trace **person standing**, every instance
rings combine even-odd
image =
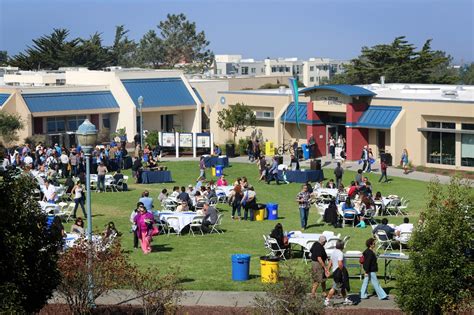
[[[328,257],[324,247],[327,241],[325,236],[321,235],[318,242],[315,242],[312,246],[310,250],[312,263],[312,278],[313,282],[312,286],[311,295],[312,297],[316,297],[317,288],[321,285],[322,291],[324,297],[326,294],[326,280],[330,274],[329,269],[331,265],[326,266],[326,264]]]
[[[134,221],[137,227],[136,232],[138,238],[141,242],[141,247],[144,254],[149,254],[151,251],[151,246],[150,244],[152,240],[153,220],[153,214],[152,214],[146,210],[145,206],[141,205],[138,207],[139,211],[138,214],[135,216]]]
[[[383,178],[385,178],[384,183],[388,182],[387,173],[387,164],[385,160],[383,159],[381,159],[381,165],[380,163],[381,171],[381,176],[378,182],[380,183],[381,182]]]
[[[78,172],[77,168],[78,162],[78,157],[76,152],[75,151],[71,151],[69,158],[69,161],[71,165],[71,173],[73,176],[77,176]]]
[[[146,210],[150,212],[151,212],[154,207],[153,201],[153,197],[149,197],[149,191],[145,190],[142,194],[138,201],[144,205]]]
[[[337,162],[337,165],[335,169],[334,168],[334,173],[336,180],[336,188],[339,188],[342,182],[343,175],[344,173],[344,169],[342,167],[340,162]]]
[[[333,285],[328,294],[324,302],[325,306],[329,306],[331,298],[333,297],[336,291],[340,291],[344,299],[344,305],[351,305],[352,301],[347,298],[347,292],[345,291],[349,289],[349,279],[347,270],[345,266],[345,262],[344,255],[342,251],[344,248],[344,243],[339,239],[336,243],[336,249],[332,253],[330,258],[331,260],[330,264],[332,269],[333,277]]]
[[[98,179],[97,190],[99,192],[104,191],[105,193],[105,177],[108,172],[107,167],[105,166],[103,161],[100,161],[99,165],[97,168]],[[102,186],[102,191],[101,189]]]
[[[310,158],[315,158],[315,146],[316,144],[315,139],[313,134],[311,134],[309,139],[308,140],[308,144],[310,156]]]
[[[259,160],[258,163],[260,177],[259,178],[259,182],[263,180],[268,176],[267,171],[267,162],[264,155],[262,155]]]
[[[378,266],[377,261],[377,257],[374,251],[375,245],[375,238],[369,238],[366,242],[367,249],[363,253],[363,267],[365,272],[365,276],[361,287],[360,296],[361,299],[368,299],[367,291],[369,280],[370,280],[374,288],[377,295],[380,300],[388,300],[388,296],[379,283],[377,277]]]
[[[365,172],[367,168],[368,164],[368,153],[367,146],[364,146],[362,150],[361,157],[361,159],[363,163],[362,172]]]
[[[139,210],[140,206],[144,207],[143,203],[139,202],[138,201],[136,209],[133,210],[130,216],[130,221],[132,225],[131,228],[131,230],[133,234],[133,245],[134,249],[137,249],[138,247],[139,241],[137,233],[137,225],[135,221],[135,218],[139,212]]]
[[[333,136],[334,135],[331,135],[329,141],[329,151],[331,155],[331,158],[334,159],[335,157],[335,149],[336,141]]]
[[[267,184],[270,184],[270,180],[271,182],[274,178],[278,186],[280,184],[278,176],[278,163],[277,159],[279,159],[275,156],[273,159],[272,164],[268,172],[267,179]]]
[[[79,180],[77,180],[74,186],[71,191],[71,194],[74,194],[74,198],[75,206],[73,211],[72,218],[76,218],[76,213],[79,205],[80,205],[85,218],[87,218],[87,216],[84,205],[83,187]]]
[[[301,157],[299,157],[298,148],[298,142],[296,138],[295,141],[293,143],[293,145],[292,145],[295,157],[298,159]]]
[[[298,194],[296,197],[298,204],[300,214],[300,218],[301,226],[302,230],[305,230],[307,226],[310,204],[310,192],[309,194],[307,185],[302,185],[302,190]]]
[[[69,172],[68,171],[69,159],[67,155],[65,149],[60,156],[61,166],[61,177],[63,178],[67,178],[69,174],[68,174]]]
[[[232,214],[231,219],[240,219],[241,217],[241,204],[243,196],[241,185],[235,185],[232,194],[232,198],[231,202],[232,208]],[[237,218],[235,215],[237,211]]]
[[[200,175],[199,175],[198,179],[200,178],[204,178],[204,179],[206,178],[205,173],[206,166],[205,163],[204,156],[201,156],[199,166],[200,171]]]
[[[401,159],[401,163],[404,171],[404,174],[408,174],[408,164],[409,162],[407,149],[405,148],[402,153]]]

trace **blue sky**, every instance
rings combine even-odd
[[[406,35],[409,41],[419,47],[429,38],[433,39],[432,48],[446,51],[453,56],[456,62],[474,62],[474,0],[391,0],[330,0],[326,1],[292,0],[283,1],[277,0],[232,1],[228,0],[176,0],[172,1],[150,0],[94,0],[0,0],[0,50],[7,50],[11,56],[25,49],[32,39],[51,32],[53,28],[68,28],[73,36],[87,37],[97,31],[102,32],[106,45],[111,43],[116,25],[124,24],[130,31],[130,37],[137,40],[149,29],[156,29],[156,25],[170,13],[184,13],[190,20],[195,21],[199,30],[204,30],[211,43],[211,49],[217,54],[242,54],[245,58],[286,57],[326,57],[345,59],[356,57],[360,52],[361,47],[390,42],[397,36]]]

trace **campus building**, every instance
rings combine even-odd
[[[201,132],[202,128],[202,111],[203,103],[197,90],[193,89],[181,71],[168,70],[112,69],[108,71],[92,71],[80,68],[48,72],[27,72],[5,75],[3,84],[0,88],[0,111],[19,114],[26,126],[19,134],[20,140],[32,135],[47,135],[49,142],[56,142],[68,145],[75,143],[75,130],[87,118],[100,130],[106,128],[113,132],[120,128],[126,128],[129,143],[133,141],[133,137],[139,130],[140,114],[138,100],[139,96],[143,96],[144,101],[142,109],[144,130]]]
[[[317,146],[317,156],[325,156],[328,152],[328,142],[331,135],[336,138],[341,134],[346,140],[346,151],[348,160],[359,160],[364,145],[371,147],[376,158],[385,153],[392,158],[394,165],[399,163],[403,149],[408,149],[410,163],[414,165],[451,169],[474,170],[474,86],[427,85],[417,84],[373,84],[366,86],[334,85],[315,86],[300,90],[298,111],[292,99],[291,92],[287,89],[260,91],[230,91],[220,92],[219,107],[231,106],[239,102],[251,106],[257,117],[256,129],[261,129],[264,139],[274,142],[276,146],[288,141],[306,142],[313,133]],[[231,137],[228,133],[220,132],[216,137],[216,142],[223,143]],[[218,115],[214,110],[211,114],[211,130],[217,130],[215,119]],[[239,134],[237,138],[249,136],[251,129]]]

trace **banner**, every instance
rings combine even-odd
[[[295,113],[296,117],[295,120],[297,127],[301,134],[301,132],[299,124],[299,106],[298,102],[299,96],[297,80],[296,78],[289,78],[290,87],[292,91],[294,102],[295,109]]]

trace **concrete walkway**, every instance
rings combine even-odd
[[[183,306],[200,306],[211,307],[215,306],[228,307],[250,307],[254,306],[254,300],[256,296],[263,296],[265,292],[257,292],[241,291],[237,292],[231,291],[183,291],[183,295],[179,304]],[[141,305],[141,300],[130,290],[114,290],[96,300],[97,305]],[[392,295],[388,301],[379,301],[375,295],[366,300],[362,300],[358,305],[344,306],[344,308],[351,309],[367,309],[390,310],[398,310]],[[48,303],[51,304],[65,304],[65,300],[55,295]],[[336,307],[342,306],[343,298],[337,298],[332,300],[333,306]],[[356,297],[357,293],[350,296]]]

